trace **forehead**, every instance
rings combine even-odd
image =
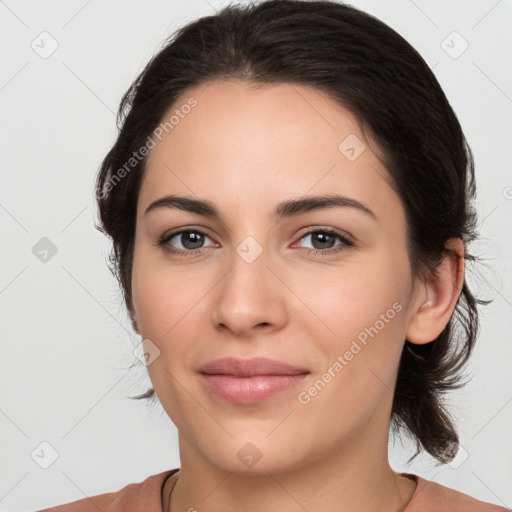
[[[236,80],[223,81],[217,80],[189,89],[179,97],[163,117],[160,130],[163,136],[155,150],[150,153],[150,160],[158,156],[170,146],[189,155],[196,152],[204,153],[225,158],[229,154],[229,150],[239,158],[242,153],[252,158],[276,158],[286,150],[288,160],[306,156],[323,147],[328,153],[339,152],[338,144],[349,135],[355,136],[362,142],[364,138],[354,115],[347,109],[314,87],[289,83],[267,84],[252,84]]]
[[[139,202],[142,208],[166,193],[177,193],[206,198],[229,209],[229,204],[242,202],[270,208],[285,197],[338,192],[373,205],[372,210],[382,209],[381,214],[393,215],[393,210],[401,210],[400,200],[391,187],[389,174],[378,158],[373,143],[364,137],[356,117],[347,109],[314,87],[287,83],[252,86],[246,82],[217,80],[188,89],[163,116],[160,139],[154,138],[156,145],[149,154]],[[394,212],[398,217],[404,212]]]

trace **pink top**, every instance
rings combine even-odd
[[[177,472],[179,468],[150,476],[140,483],[132,483],[118,491],[86,498],[70,503],[38,511],[39,512],[96,512],[100,511],[105,512],[162,512],[162,494],[163,486],[168,477]],[[412,474],[400,473],[416,481],[417,485],[415,492],[404,512],[511,512],[510,509],[477,500],[465,494]]]

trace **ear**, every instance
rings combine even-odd
[[[412,312],[406,332],[406,339],[412,343],[424,344],[434,340],[438,337],[450,320],[463,286],[465,265],[464,254],[465,249],[463,242],[460,238],[450,238],[445,245],[447,252],[437,270],[437,275],[431,274],[423,281],[424,292],[417,294],[416,299],[412,306]]]

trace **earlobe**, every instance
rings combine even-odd
[[[446,253],[435,274],[430,274],[424,283],[425,293],[418,297],[421,305],[415,305],[406,332],[406,339],[412,343],[423,344],[431,342],[439,336],[450,320],[461,292],[464,281],[464,245],[462,240],[458,238],[450,238],[446,244]]]

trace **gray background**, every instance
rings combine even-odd
[[[85,0],[47,2],[0,0],[0,42],[2,61],[0,68],[0,218],[2,241],[0,256],[0,511],[28,511],[112,491],[156,473],[179,466],[176,429],[159,405],[154,409],[125,397],[143,392],[151,385],[143,365],[130,369],[140,338],[132,334],[117,285],[105,264],[110,245],[94,227],[93,179],[100,163],[113,142],[116,132],[114,113],[124,91],[167,36],[185,22],[213,12],[228,2],[208,0],[167,1]],[[508,0],[385,0],[358,0],[351,3],[375,15],[398,31],[418,50],[433,69],[461,123],[475,156],[482,240],[470,249],[486,260],[467,277],[476,294],[496,300],[482,311],[482,330],[469,370],[474,379],[463,389],[450,395],[449,400],[460,431],[463,454],[450,465],[435,469],[433,459],[424,455],[409,466],[404,462],[412,453],[408,442],[390,444],[390,459],[394,469],[413,472],[483,500],[512,507],[512,388],[510,379],[512,294],[511,256],[512,178],[510,158],[512,106],[512,1]]]

